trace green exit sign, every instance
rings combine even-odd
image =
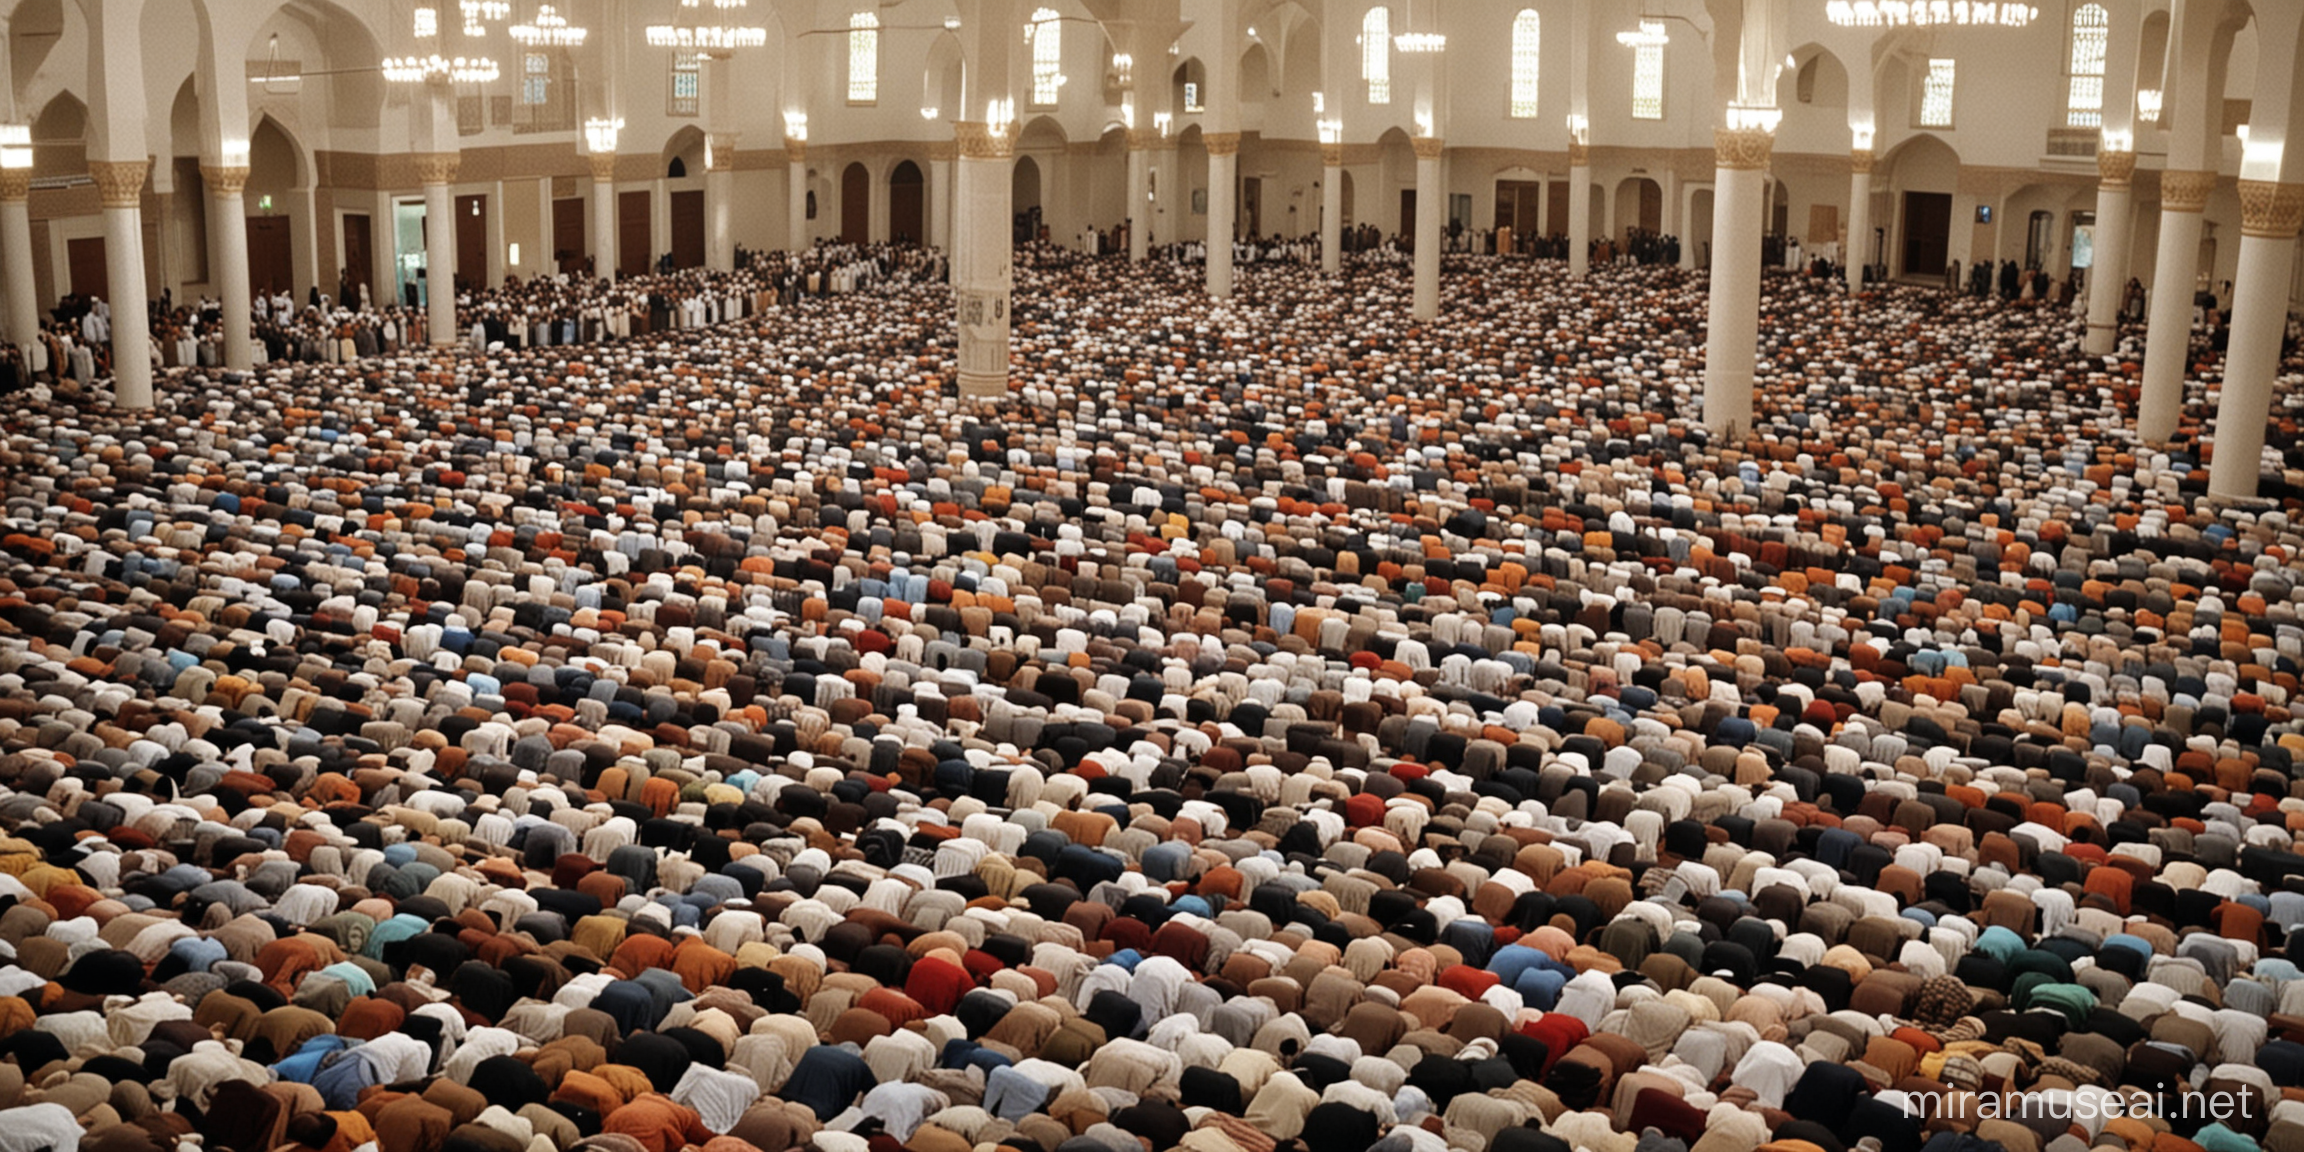
[[[261,197],[258,203],[259,209],[268,213],[273,210],[273,198],[269,193]]]

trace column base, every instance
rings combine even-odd
[[[1747,372],[1723,372],[1706,376],[1703,403],[1704,427],[1715,436],[1736,437],[1749,432],[1754,423],[1755,403],[1755,374]]]
[[[1005,398],[1009,391],[1009,381],[1006,375],[980,374],[962,371],[957,376],[959,395],[964,398]]]
[[[2104,355],[2113,351],[2117,344],[2118,328],[2114,325],[2089,325],[2084,335],[2082,347],[2084,353],[2091,355]]]

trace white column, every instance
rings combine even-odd
[[[1321,237],[1321,268],[1324,273],[1337,273],[1341,266],[1343,147],[1338,144],[1322,144],[1323,167]]]
[[[2177,430],[2183,405],[2185,368],[2189,359],[2194,287],[2205,203],[2217,177],[2213,171],[2170,170],[2162,173],[2162,212],[2146,343],[2146,352],[2138,416],[2138,435],[2148,443],[2165,443]]]
[[[2265,435],[2286,324],[2288,291],[2295,262],[2297,234],[2304,223],[2304,184],[2243,180],[2239,183],[2243,232],[2233,293],[2234,309],[2215,427],[2209,493],[2221,501],[2252,501],[2257,497]]]
[[[707,261],[710,268],[723,272],[733,271],[735,262],[732,226],[733,204],[733,177],[737,134],[733,132],[717,132],[708,137],[705,188],[709,229]]]
[[[1012,286],[1012,177],[1014,137],[1005,124],[998,133],[984,122],[955,122],[959,174],[955,212],[955,238],[951,258],[959,345],[958,390],[961,397],[998,398],[1007,396],[1009,383],[1010,302]]]
[[[948,142],[930,142],[927,148],[930,162],[926,230],[926,244],[949,251],[953,242],[952,215],[954,196],[955,145]]]
[[[1733,440],[1749,433],[1753,422],[1759,297],[1763,175],[1772,151],[1772,133],[1762,128],[1716,129],[1716,174],[1703,413],[1708,431]]]
[[[2087,276],[2087,325],[2082,351],[2096,356],[2111,352],[2117,343],[2120,310],[2128,278],[2133,213],[2132,178],[2136,157],[2132,151],[2099,151],[2097,156],[2100,176],[2093,236],[2093,257]]]
[[[1843,253],[1847,290],[1852,296],[1864,290],[1865,263],[1870,257],[1870,240],[1871,174],[1874,162],[1873,151],[1869,147],[1853,149],[1851,155],[1851,188],[1847,240]]]
[[[798,252],[805,251],[808,247],[806,148],[805,140],[787,135],[785,142],[788,176],[788,223],[786,245],[787,251]]]
[[[1208,193],[1206,282],[1208,294],[1217,299],[1230,299],[1233,289],[1233,256],[1232,245],[1236,230],[1235,211],[1237,153],[1241,134],[1232,133],[1205,133],[1203,138],[1208,158]]]
[[[1,328],[9,340],[25,347],[38,337],[38,305],[28,208],[30,169],[0,169],[0,290],[4,290],[4,314],[0,314]]]
[[[102,197],[111,324],[115,406],[131,409],[149,408],[154,404],[141,228],[141,201],[149,160],[87,162]]]
[[[252,368],[251,297],[243,191],[249,172],[247,165],[202,165],[202,174],[208,189],[210,252],[213,279],[220,295],[224,342],[224,367],[243,372]]]
[[[1150,205],[1148,198],[1149,147],[1153,133],[1138,129],[1127,129],[1127,184],[1125,217],[1128,230],[1128,259],[1139,264],[1147,258]]]
[[[1420,319],[1431,319],[1437,316],[1439,308],[1439,278],[1442,246],[1441,221],[1446,192],[1441,173],[1443,142],[1439,137],[1416,137],[1412,142],[1416,157],[1417,201],[1413,261],[1412,317]]]
[[[611,281],[616,280],[617,248],[617,209],[615,186],[616,156],[612,153],[587,154],[593,182],[592,209],[592,246],[594,254],[594,275],[602,280]]]
[[[455,226],[451,188],[461,157],[456,152],[418,154],[416,160],[425,200],[425,212],[427,320],[433,347],[452,346],[460,342],[455,310]]]
[[[1590,194],[1591,180],[1588,145],[1571,140],[1569,146],[1568,267],[1572,278],[1582,278],[1587,274],[1589,266],[1590,230]]]

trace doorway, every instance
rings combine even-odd
[[[2042,210],[2030,213],[2027,224],[2025,257],[2023,266],[2028,269],[2046,269],[2051,262],[2054,252],[2054,226],[2055,216],[2053,212]]]
[[[1411,247],[1415,237],[1415,225],[1417,206],[1417,189],[1409,188],[1400,191],[1400,211],[1397,235],[1402,236]]]
[[[1904,237],[1901,274],[1910,276],[1941,277],[1946,270],[1948,258],[1952,195],[1947,193],[1909,191],[1904,193]]]
[[[580,198],[565,198],[552,201],[552,242],[555,267],[561,274],[580,275],[585,271],[584,201]]]
[[[2071,256],[2070,267],[2075,270],[2084,270],[2093,266],[2093,237],[2095,217],[2093,212],[2077,212],[2071,216]]]
[[[485,286],[488,282],[486,195],[457,196],[454,200],[456,283],[459,288]]]
[[[1510,228],[1516,237],[1536,233],[1541,222],[1543,185],[1536,181],[1498,181],[1496,188],[1496,207],[1494,225],[1498,230]]]
[[[644,275],[650,273],[651,223],[650,192],[642,190],[619,193],[618,198],[618,256],[617,273],[620,278]]]
[[[1565,235],[1569,229],[1569,197],[1570,185],[1565,181],[1552,181],[1548,183],[1544,230],[1547,235]]]
[[[1242,220],[1247,238],[1254,239],[1263,235],[1261,224],[1261,178],[1249,177],[1242,180],[1241,191]]]
[[[889,238],[899,242],[919,243],[924,241],[924,180],[921,170],[912,161],[906,160],[898,164],[889,176]]]
[[[371,217],[365,214],[348,214],[343,217],[343,252],[341,262],[348,280],[355,286],[368,288],[374,297]]]
[[[706,261],[704,192],[700,190],[672,191],[670,198],[672,256],[675,266],[681,268],[702,267]]]
[[[99,236],[67,240],[67,253],[71,294],[76,296],[109,300],[108,270],[104,237]]]
[[[841,179],[841,219],[840,238],[846,243],[862,245],[869,241],[869,175],[862,163],[852,163],[844,169]]]
[[[251,291],[273,295],[293,291],[293,262],[290,219],[280,216],[258,216],[246,218],[247,254]]]

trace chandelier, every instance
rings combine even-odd
[[[461,0],[460,6],[463,18],[463,34],[468,37],[480,37],[486,34],[485,22],[506,20],[510,14],[510,0]]]
[[[1826,5],[1826,18],[1837,26],[1871,27],[1986,26],[2008,28],[2025,28],[2035,18],[2038,10],[2029,4],[1986,0],[1830,0]]]
[[[531,46],[577,47],[583,45],[589,30],[580,26],[573,26],[549,4],[541,4],[531,23],[512,26],[508,31],[514,41]]]
[[[748,25],[680,24],[649,25],[644,32],[645,42],[651,46],[673,48],[681,51],[715,53],[765,45],[767,38],[765,27]],[[677,0],[680,9],[697,9],[707,6],[723,12],[741,9],[747,6],[747,0]]]
[[[1394,37],[1394,46],[1400,52],[1410,54],[1422,54],[1437,53],[1445,49],[1447,39],[1445,35],[1436,33],[1402,33]]]
[[[411,56],[387,57],[382,62],[381,68],[386,80],[398,83],[416,83],[438,81],[457,83],[487,83],[499,78],[499,68],[493,59],[481,57],[444,58],[438,55]]]

